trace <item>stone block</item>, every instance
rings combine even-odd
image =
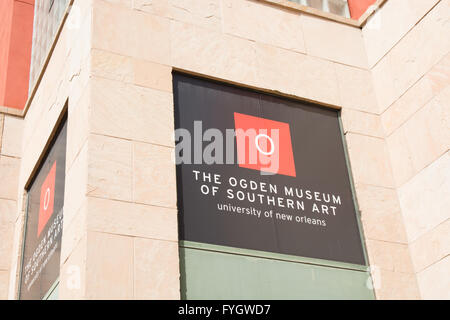
[[[176,190],[176,171],[173,154],[174,149],[154,145],[135,142],[133,149],[133,200],[138,203],[165,207],[172,208],[176,208],[177,197]]]
[[[135,238],[134,243],[135,247],[134,266],[134,293],[136,299],[180,299],[180,284],[179,267],[178,242],[161,241],[148,239]]]

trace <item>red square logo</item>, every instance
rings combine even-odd
[[[245,168],[261,171],[262,174],[278,174],[296,177],[296,173],[289,124],[282,122],[261,118],[238,113],[234,113],[237,147],[237,153],[239,166]]]
[[[39,216],[38,221],[38,227],[37,236],[39,237],[42,231],[46,225],[53,213],[54,209],[55,182],[56,174],[56,160],[48,175],[43,183],[41,187],[40,204]]]

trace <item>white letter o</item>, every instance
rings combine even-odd
[[[260,134],[256,136],[255,140],[255,144],[258,151],[263,154],[268,156],[273,154],[275,150],[275,146],[273,140],[268,135],[264,134]],[[270,141],[271,147],[269,152],[266,152],[261,149],[259,145],[259,139],[264,137],[268,139]]]

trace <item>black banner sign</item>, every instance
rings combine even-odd
[[[174,73],[174,90],[177,145],[176,149],[180,240],[197,242],[358,264],[366,265],[352,194],[337,111],[283,98]]]
[[[28,201],[26,227],[20,293],[20,299],[28,300],[42,299],[59,277],[60,269],[60,258],[62,231],[65,182],[66,148],[67,124],[65,120],[59,131],[28,192]]]

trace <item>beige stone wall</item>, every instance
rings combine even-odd
[[[60,298],[179,299],[179,274],[175,166],[172,159],[174,122],[171,73],[173,68],[247,86],[273,91],[342,109],[342,118],[364,231],[378,299],[443,297],[447,287],[444,281],[436,291],[430,286],[445,272],[448,238],[448,203],[449,139],[440,133],[448,132],[448,40],[437,35],[448,33],[448,0],[389,0],[379,13],[383,18],[378,32],[372,31],[373,23],[361,29],[253,0],[75,0],[73,9],[57,43],[46,71],[23,121],[9,116],[0,118],[5,128],[2,141],[0,175],[19,183],[12,186],[0,185],[1,206],[12,208],[7,225],[14,226],[14,238],[9,260],[0,260],[0,296],[9,285],[9,297],[15,299],[23,224],[23,191],[32,175],[67,101],[69,117],[68,126],[65,210],[61,261]],[[21,149],[17,150],[13,138],[4,138],[15,130],[6,124],[19,121]],[[395,15],[402,4],[404,16],[400,20]],[[10,165],[17,171],[3,170]],[[3,156],[4,147],[10,153]]]
[[[400,209],[405,231],[400,243],[407,243],[412,260],[412,265],[398,264],[399,243],[396,250],[388,250],[388,243],[379,244],[379,250],[386,253],[386,266],[390,267],[391,272],[406,272],[415,274],[419,288],[418,297],[425,299],[450,299],[450,261],[448,256],[450,252],[450,153],[450,37],[450,0],[389,0],[362,31],[365,41],[379,105],[379,111],[393,173],[392,192],[397,199],[396,206]]]

